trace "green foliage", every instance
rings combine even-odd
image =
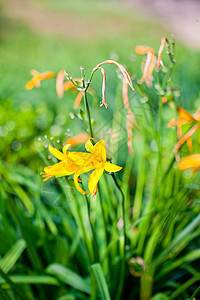
[[[194,177],[191,171],[180,172],[172,151],[177,138],[173,130],[166,127],[167,122],[177,113],[166,104],[160,109],[159,94],[166,93],[169,104],[182,105],[194,113],[199,104],[199,78],[198,69],[200,65],[199,52],[177,45],[177,66],[167,86],[161,84],[169,70],[154,75],[157,85],[147,89],[145,83],[138,83],[141,73],[140,68],[141,58],[135,56],[133,61],[128,58],[133,51],[136,44],[145,42],[156,49],[163,29],[138,17],[132,20],[132,12],[110,4],[107,9],[98,3],[78,1],[78,12],[73,1],[60,1],[56,5],[57,10],[70,11],[72,15],[79,15],[80,20],[86,20],[90,14],[92,22],[97,18],[105,22],[112,18],[120,21],[129,20],[130,28],[123,34],[109,37],[105,29],[102,36],[93,37],[88,48],[88,41],[56,37],[38,36],[23,25],[4,17],[1,28],[0,97],[0,133],[1,137],[0,190],[0,299],[57,299],[61,300],[80,299],[140,299],[145,300],[184,299],[197,297],[199,290],[199,260],[200,256],[199,245],[199,172]],[[92,126],[97,137],[107,134],[108,130],[120,133],[120,140],[107,152],[114,163],[124,166],[116,181],[125,195],[125,204],[111,174],[104,174],[100,180],[96,199],[89,198],[89,206],[86,200],[74,187],[73,181],[69,178],[60,178],[43,183],[39,174],[46,165],[55,164],[55,159],[50,158],[45,147],[50,143],[60,150],[69,134],[73,135],[86,131],[88,124],[82,102],[78,113],[73,107],[75,95],[68,90],[62,99],[58,99],[55,90],[55,79],[43,82],[41,88],[27,92],[24,88],[26,83],[30,78],[28,71],[33,68],[39,71],[51,70],[56,72],[66,67],[68,72],[75,77],[79,77],[79,66],[83,64],[87,67],[86,76],[97,63],[109,57],[113,49],[118,53],[120,62],[126,66],[132,77],[135,89],[134,95],[129,92],[130,104],[137,121],[133,133],[134,156],[128,155],[126,127],[126,109],[122,107],[122,91],[121,84],[113,70],[109,74],[106,66],[107,76],[106,94],[109,105],[108,110],[99,107],[101,82],[99,74],[95,75],[92,85],[94,95],[87,95],[92,115]],[[55,9],[55,1],[43,1],[42,5],[50,10]],[[199,152],[199,144],[197,138],[193,138],[193,152]],[[126,231],[120,225],[123,209],[125,213]],[[190,154],[185,144],[180,151],[181,157]],[[153,37],[146,34],[149,25],[155,33]],[[163,54],[164,65],[168,66],[168,56]],[[184,133],[191,128],[186,125]],[[82,178],[84,187],[87,179]],[[159,110],[162,118],[158,121]],[[69,117],[72,111],[74,118]]]

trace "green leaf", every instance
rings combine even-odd
[[[96,293],[96,289],[98,286],[98,290],[99,288],[103,300],[109,300],[111,299],[110,296],[106,280],[105,279],[101,265],[99,263],[91,265],[91,269],[92,275],[93,275],[97,286],[95,287],[92,283],[92,288],[94,292],[95,295]]]
[[[86,120],[86,116],[85,112],[81,109],[80,110],[80,115],[83,120]]]
[[[186,282],[183,284],[173,293],[172,294],[168,299],[171,300],[169,299],[174,299],[189,287],[197,281],[200,280],[200,274],[199,274],[195,276],[194,276]]]
[[[14,284],[40,284],[55,285],[59,285],[59,282],[54,278],[50,276],[46,275],[10,275],[9,278]],[[0,285],[6,283],[6,281],[4,278],[0,277]]]
[[[22,240],[18,240],[10,249],[7,253],[0,261],[0,268],[4,271],[2,272],[8,273],[9,271],[14,265],[21,255],[25,249],[26,247],[26,243],[24,239],[20,239]]]
[[[57,279],[66,284],[72,287],[77,290],[88,293],[89,295],[91,292],[90,283],[74,272],[68,268],[63,266],[64,265],[56,264],[52,264],[47,267],[46,272],[52,275],[54,275]]]

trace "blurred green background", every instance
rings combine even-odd
[[[26,82],[31,79],[30,70],[35,69],[41,72],[48,70],[57,72],[62,69],[66,70],[74,77],[80,77],[79,69],[82,64],[85,68],[86,75],[89,75],[93,67],[98,63],[106,59],[114,59],[128,67],[128,71],[140,78],[142,57],[135,55],[134,50],[136,45],[141,44],[149,45],[157,51],[162,36],[170,37],[172,32],[167,32],[166,27],[154,20],[153,16],[145,14],[124,2],[116,1],[91,1],[87,0],[67,1],[61,0],[55,1],[51,0],[35,1],[11,0],[5,1],[1,0],[0,31],[0,113],[1,139],[0,148],[3,161],[11,164],[16,163],[21,163],[32,166],[36,170],[38,157],[34,150],[35,146],[33,142],[37,143],[37,137],[47,135],[60,140],[66,132],[67,128],[71,128],[71,134],[80,133],[80,128],[75,129],[68,112],[73,112],[73,103],[76,95],[68,91],[63,99],[58,99],[55,90],[55,79],[43,82],[41,88],[28,91],[24,90]],[[193,110],[198,104],[200,78],[198,72],[200,65],[200,58],[199,51],[184,45],[177,38],[176,45],[176,53],[177,65],[173,76],[176,84],[181,88],[182,92],[179,103],[186,108]],[[110,111],[114,105],[117,91],[114,84],[117,80],[114,68],[109,66],[109,74],[107,71],[107,80],[106,95]],[[97,91],[97,103],[101,98],[101,74],[95,76],[92,86]],[[98,114],[104,115],[105,110],[97,105]]]

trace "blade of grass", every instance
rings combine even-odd
[[[103,271],[100,264],[98,262],[97,264],[93,264],[91,267],[91,271],[94,277],[99,290],[102,298],[104,300],[111,300],[107,284],[106,280],[104,276]],[[96,286],[92,286],[92,294],[93,292],[95,296],[96,294]],[[95,299],[94,297],[91,299]]]
[[[91,292],[90,284],[84,279],[76,273],[68,268],[63,266],[64,265],[56,264],[51,264],[46,268],[46,272],[54,276],[59,280],[64,283],[72,287],[77,290],[90,294]]]
[[[0,261],[0,268],[6,273],[8,273],[10,269],[14,266],[16,262],[19,258],[23,252],[26,248],[26,243],[24,239],[21,239],[16,242],[6,254]]]

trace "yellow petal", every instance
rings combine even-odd
[[[73,165],[69,163],[69,164],[61,162],[51,166],[45,167],[43,173],[40,174],[44,175],[41,177],[46,177],[45,181],[46,180],[50,179],[50,178],[55,176],[56,177],[60,177],[70,175],[74,173],[76,169],[75,170],[76,166]]]
[[[78,165],[85,165],[91,162],[89,161],[92,161],[93,157],[94,156],[90,153],[82,152],[71,152],[70,150],[67,154],[67,156],[70,160],[74,162]]]
[[[200,168],[200,154],[193,154],[195,155],[191,155],[187,157],[182,158],[179,163],[179,169],[181,170],[193,168],[198,169]]]
[[[104,169],[103,168],[101,169],[97,169],[92,172],[89,178],[88,185],[89,190],[91,194],[94,194],[97,186],[97,184],[99,180],[103,173]]]
[[[75,186],[80,193],[84,194],[88,193],[83,190],[81,188],[78,183],[78,177],[80,174],[79,173],[75,173],[74,176],[74,182]]]
[[[104,140],[100,140],[99,142],[94,145],[94,152],[93,152],[96,156],[100,156],[103,161],[106,161],[106,153],[105,142]]]
[[[35,85],[35,80],[33,79],[29,81],[26,85],[26,89],[28,90],[32,89]]]
[[[54,148],[50,145],[49,146],[49,150],[57,159],[62,160],[66,159],[67,158],[66,155],[65,155],[56,149]]]
[[[106,162],[105,165],[105,170],[108,172],[116,172],[121,170],[123,168],[121,167],[116,165],[108,162]]]
[[[63,148],[63,154],[66,155],[67,150],[71,147],[71,143],[67,143]]]
[[[93,153],[94,153],[94,147],[92,143],[91,142],[92,139],[91,138],[85,143],[85,147],[88,152]]]

